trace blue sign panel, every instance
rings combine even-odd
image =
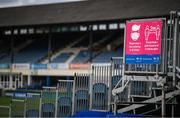
[[[125,59],[126,63],[127,64],[159,64],[160,62],[160,55],[126,55],[126,61]]]
[[[47,69],[47,67],[48,69],[47,64],[32,64],[31,67],[31,69]]]

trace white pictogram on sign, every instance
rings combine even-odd
[[[158,24],[156,27],[150,26],[147,25],[145,31],[145,40],[148,40],[150,34],[154,34],[156,36],[156,40],[159,40],[160,32],[160,28]]]
[[[133,25],[132,28],[131,37],[133,41],[137,41],[139,39],[140,35],[139,30],[140,32],[140,25]]]

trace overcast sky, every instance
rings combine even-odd
[[[55,3],[67,2],[76,1],[81,1],[79,0],[0,0],[0,8],[7,7],[19,6],[30,5],[42,4]]]

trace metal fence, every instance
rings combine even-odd
[[[111,85],[111,68],[110,64],[109,66],[107,65],[103,66],[99,66],[93,65],[92,68],[91,83],[92,87],[90,96],[91,96],[90,98],[91,102],[90,107],[91,110],[95,110],[106,111],[110,109],[111,93],[111,89],[110,91]]]
[[[9,117],[11,114],[11,107],[9,106],[0,106],[0,117]]]
[[[58,82],[56,102],[56,110],[57,110],[55,114],[58,114],[55,116],[60,117],[68,117],[72,115],[72,108],[73,102],[72,104],[73,100],[72,102],[73,90],[73,80],[59,80]]]
[[[11,112],[10,110],[11,115],[9,116],[14,117],[24,117],[26,113],[26,101],[24,100],[16,99],[12,99],[11,108]]]
[[[132,98],[133,97],[151,97],[151,95],[152,91],[151,93],[152,89],[151,90],[152,86],[152,82],[146,81],[131,81],[130,84],[131,90],[131,94],[130,92]]]
[[[41,112],[40,117],[55,117],[55,112],[56,96],[56,87],[44,87],[41,93],[41,98],[40,103],[41,105],[40,114]]]
[[[90,93],[89,95],[90,89],[90,74],[78,74],[76,73],[74,77],[74,81],[73,94],[74,92],[73,97],[73,102],[74,100],[73,108],[73,114],[75,114],[81,111],[88,111],[90,107]]]
[[[41,94],[39,93],[27,93],[26,104],[26,117],[39,117],[40,115],[40,110],[39,112],[40,108],[41,104],[40,106]]]
[[[0,74],[0,87],[4,88],[5,89],[14,89],[23,87],[23,78],[22,74],[14,74],[9,73],[5,74]]]

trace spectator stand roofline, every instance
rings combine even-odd
[[[76,2],[68,3],[62,3],[45,5],[25,6],[21,7],[3,8],[0,9],[0,27],[7,27],[33,25],[57,24],[62,24],[77,23],[88,22],[109,21],[127,19],[135,18],[158,17],[166,17],[168,16],[170,11],[173,10],[180,10],[180,4],[179,0],[144,0],[89,0],[85,1]]]

